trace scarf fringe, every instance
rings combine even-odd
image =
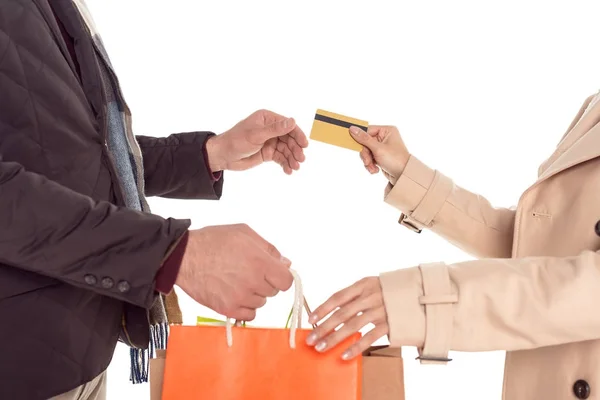
[[[149,348],[145,349],[135,348],[130,348],[131,365],[130,380],[133,384],[145,383],[148,382],[149,372],[149,360],[155,357],[155,350],[158,349],[165,350],[168,337],[168,323],[161,323],[150,327],[150,339]]]

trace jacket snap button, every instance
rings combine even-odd
[[[114,282],[111,278],[107,277],[104,277],[101,282],[102,287],[106,289],[110,289],[114,286]]]
[[[94,275],[88,274],[84,276],[84,280],[86,284],[90,285],[94,285],[97,283],[97,279]]]
[[[578,399],[588,399],[590,395],[591,391],[591,389],[588,383],[584,380],[578,380],[574,383],[573,387],[573,391],[575,395]]]
[[[594,229],[596,234],[599,236],[600,236],[600,219],[595,225]]]
[[[130,289],[130,284],[126,281],[120,281],[117,286],[118,291],[122,293],[125,293],[129,291]]]

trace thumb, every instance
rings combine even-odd
[[[270,139],[277,137],[286,135],[294,130],[296,126],[295,120],[292,118],[286,118],[260,128],[257,128],[253,134],[260,143],[264,143]]]
[[[369,135],[363,130],[355,126],[351,126],[349,130],[352,137],[360,144],[366,147],[371,150],[375,149],[380,143]]]

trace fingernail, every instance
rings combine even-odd
[[[313,345],[316,339],[316,334],[312,333],[307,337],[306,342],[309,345]]]
[[[311,324],[315,324],[318,320],[318,316],[315,314],[313,314],[309,316],[309,323]]]
[[[293,122],[293,118],[289,118],[284,121],[284,128],[290,128],[288,127],[292,126]]]
[[[347,360],[350,359],[351,355],[350,351],[345,351],[347,352],[343,353],[342,358],[343,360]]]
[[[291,265],[291,260],[290,260],[287,258],[283,256],[282,255],[281,260],[282,263]]]
[[[316,350],[320,352],[324,350],[326,347],[326,343],[324,342],[320,342],[315,348]]]
[[[360,135],[361,133],[361,132],[360,128],[359,128],[355,126],[351,126],[350,128],[350,132],[355,135]]]

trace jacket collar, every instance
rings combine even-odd
[[[83,17],[73,0],[52,0],[53,8],[50,7],[48,0],[33,0],[39,9],[43,17],[50,28],[53,38],[69,65],[76,77],[77,71],[56,20],[58,17],[69,33],[75,40],[75,50],[77,55],[81,73],[81,83],[86,97],[89,103],[96,115],[103,115],[105,100],[102,92],[103,88],[95,50],[90,31],[85,22]]]
[[[49,4],[48,0],[33,0],[33,1],[40,11],[52,34],[54,40],[57,44],[63,56],[69,65],[75,75],[77,76],[77,72],[74,64],[69,53],[68,49],[56,20],[57,18]]]
[[[545,180],[554,175],[584,162],[600,156],[600,93],[587,99],[580,111],[567,132],[563,137],[556,150],[546,162],[539,176],[538,182]]]

